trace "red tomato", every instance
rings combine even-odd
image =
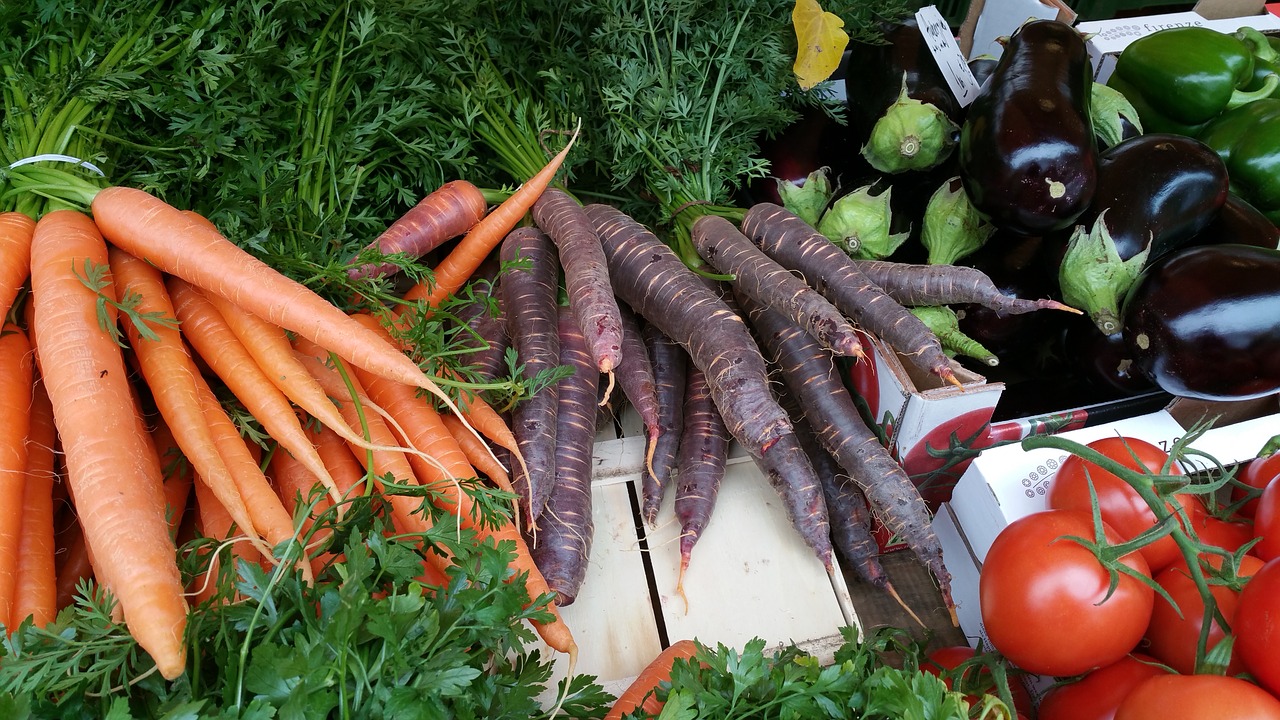
[[[1245,667],[1262,686],[1280,696],[1280,560],[1271,560],[1256,572],[1241,592],[1237,606],[1232,628],[1236,637],[1235,652]]]
[[[973,657],[977,653],[972,647],[961,645],[943,647],[930,651],[927,656],[928,662],[921,665],[920,670],[942,677],[965,661]],[[975,704],[981,694],[999,695],[994,680],[987,668],[981,668],[976,678],[972,670],[967,670],[961,681],[961,691],[965,693],[971,707]],[[1015,709],[1020,715],[1032,713],[1033,703],[1029,692],[1018,678],[1011,675],[1007,678]],[[943,677],[947,688],[952,690],[953,684],[951,678]]]
[[[1280,477],[1280,453],[1276,453],[1266,458],[1256,458],[1245,464],[1237,475],[1237,479],[1246,485],[1261,490],[1265,489],[1275,478]],[[1241,517],[1248,518],[1253,518],[1259,501],[1256,497],[1242,505],[1238,512]],[[1244,488],[1232,487],[1231,497],[1233,501],[1243,498],[1246,494]]]
[[[1149,623],[1153,602],[1153,589],[1127,573],[1121,573],[1115,591],[1108,598],[1109,574],[1088,549],[1063,536],[1094,537],[1092,514],[1077,510],[1048,510],[1017,519],[998,534],[984,561],[979,582],[980,612],[991,644],[1015,665],[1031,673],[1068,677],[1113,663],[1134,649]],[[1145,560],[1136,552],[1125,556],[1121,561],[1140,574],[1150,574]],[[1107,542],[1118,543],[1120,536],[1103,523]]]
[[[1265,560],[1270,560],[1280,556],[1280,481],[1268,485],[1259,499],[1254,518],[1254,536],[1261,540],[1251,549],[1251,553]]]
[[[1217,518],[1207,513],[1203,513],[1193,518],[1193,526],[1199,539],[1205,544],[1234,552],[1247,542],[1253,538],[1253,525],[1245,521],[1228,521]],[[1176,562],[1182,562],[1180,557]]]
[[[1111,664],[1088,673],[1080,681],[1052,686],[1041,699],[1038,715],[1039,720],[1112,720],[1120,704],[1132,689],[1146,679],[1160,675],[1169,674],[1167,670],[1151,664],[1154,660],[1144,655],[1130,654]]]
[[[1192,675],[1195,671],[1196,649],[1203,622],[1204,604],[1185,564],[1179,562],[1157,574],[1155,578],[1181,610],[1181,616],[1167,600],[1157,594],[1146,636],[1146,652],[1180,673]],[[1235,614],[1239,597],[1236,591],[1221,585],[1211,585],[1210,590],[1229,627]],[[1246,556],[1240,568],[1240,576],[1249,577],[1263,565],[1260,560]],[[1207,646],[1209,650],[1225,637],[1225,632],[1215,620],[1210,629]],[[1234,652],[1225,674],[1238,674],[1242,669],[1238,653]]]
[[[1089,480],[1094,484],[1103,521],[1110,525],[1127,541],[1156,524],[1155,515],[1147,504],[1127,482],[1072,454],[1066,459],[1050,481],[1047,493],[1047,505],[1052,509],[1090,510]],[[1108,437],[1088,443],[1089,447],[1133,470],[1145,468],[1153,472],[1160,472],[1169,455],[1157,446],[1135,438]],[[1168,566],[1180,554],[1172,537],[1166,537],[1144,547],[1141,551],[1153,573]],[[1200,501],[1192,495],[1182,495],[1178,498],[1192,517],[1203,510]],[[1172,474],[1182,474],[1181,469],[1176,464],[1169,469]]]
[[[1280,720],[1280,701],[1258,686],[1235,677],[1211,675],[1164,675],[1145,680],[1131,691],[1121,704],[1115,715],[1115,720]]]

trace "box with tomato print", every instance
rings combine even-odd
[[[870,348],[866,358],[847,366],[847,379],[864,416],[874,419],[873,428],[919,489],[931,511],[949,499],[956,483],[975,456],[992,442],[989,432],[991,418],[1004,388],[1003,383],[991,382],[955,363],[952,368],[961,386],[948,385],[935,376],[917,372],[899,358],[898,354],[877,339],[862,335],[863,348]],[[883,550],[895,549],[901,545],[881,528],[877,537]]]

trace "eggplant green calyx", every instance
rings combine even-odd
[[[931,197],[925,210],[921,235],[921,241],[928,251],[928,264],[950,265],[981,248],[994,232],[995,226],[986,220],[972,203],[959,176],[944,181]]]
[[[1124,94],[1114,88],[1095,82],[1091,88],[1090,114],[1095,133],[1105,147],[1112,147],[1125,139],[1125,122],[1130,123],[1139,135],[1144,132],[1138,112]]]
[[[872,194],[873,186],[867,185],[851,192],[838,199],[822,217],[816,229],[852,257],[858,259],[880,259],[891,255],[909,236],[909,232],[890,234],[892,216],[891,201],[892,186],[877,195]]]
[[[785,208],[802,219],[811,226],[816,227],[823,213],[830,202],[834,192],[828,176],[830,169],[824,166],[810,173],[803,181],[798,183],[783,179],[778,180],[778,192]]]
[[[926,170],[937,166],[950,155],[958,138],[959,128],[944,112],[934,105],[911,98],[907,90],[906,75],[904,74],[901,92],[898,98],[875,123],[866,144],[861,151],[868,163],[879,172],[896,173],[912,170]]]
[[[910,308],[910,312],[923,322],[938,339],[945,352],[971,357],[993,367],[999,364],[998,358],[981,344],[960,330],[958,317],[952,309],[946,306],[922,306]]]
[[[1105,223],[1106,209],[1098,217],[1090,230],[1079,224],[1073,232],[1059,270],[1059,280],[1063,301],[1070,306],[1082,309],[1105,335],[1110,335],[1121,329],[1119,304],[1143,269],[1150,251],[1149,245],[1128,260],[1122,260]]]

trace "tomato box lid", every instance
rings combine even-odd
[[[1067,456],[1064,452],[1052,449],[1024,451],[1019,443],[988,448],[974,459],[956,485],[951,498],[951,507],[977,559],[981,561],[998,533],[1013,520],[1044,509],[1049,479]],[[1061,437],[1084,443],[1105,437],[1119,435],[1138,438],[1167,448],[1186,431],[1166,409],[1152,413],[1061,433]]]

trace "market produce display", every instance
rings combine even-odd
[[[1050,490],[1050,510],[1010,524],[983,566],[982,610],[993,648],[935,658],[900,628],[845,634],[830,666],[799,649],[673,642],[618,700],[575,667],[584,652],[561,611],[591,589],[593,447],[600,428],[631,406],[644,426],[644,460],[637,484],[637,533],[671,521],[681,528],[676,588],[717,560],[694,552],[715,514],[732,444],[747,453],[818,565],[835,574],[839,561],[920,620],[881,562],[876,528],[903,542],[936,586],[942,611],[956,618],[951,582],[919,478],[908,475],[854,370],[890,352],[922,383],[962,393],[969,372],[1003,369],[1070,335],[1139,386],[1204,400],[1257,398],[1280,392],[1280,260],[1270,164],[1278,58],[1257,32],[1154,34],[1123,55],[1110,88],[1093,82],[1084,36],[1061,21],[1030,21],[1013,33],[968,108],[956,102],[905,2],[595,0],[586,3],[315,0],[272,3],[121,0],[0,9],[3,122],[0,138],[0,386],[11,408],[0,434],[0,624],[0,715],[19,717],[755,717],[781,706],[787,716],[1010,718],[1034,715],[1019,675],[1083,676],[1146,652],[1172,670],[1116,694],[1117,717],[1143,717],[1153,696],[1227,694],[1269,713],[1277,680],[1266,651],[1273,581],[1280,492],[1263,456],[1241,474],[1183,475],[1174,455],[1130,441],[1073,448]],[[1164,105],[1196,71],[1194,111]],[[535,640],[568,660],[560,682]],[[962,450],[990,445],[984,419]]]

